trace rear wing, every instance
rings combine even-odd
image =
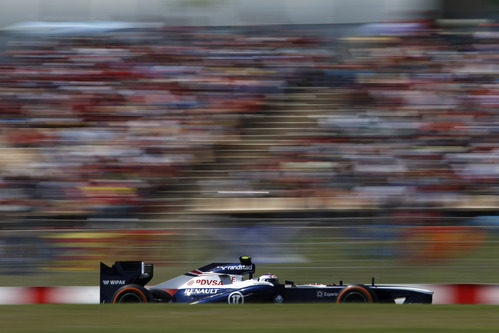
[[[100,265],[100,303],[107,303],[111,301],[116,291],[125,285],[130,284],[136,284],[144,286],[146,284],[153,278],[153,264],[146,264],[141,261],[117,261],[110,267],[101,262]]]

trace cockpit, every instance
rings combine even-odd
[[[279,284],[279,280],[277,276],[277,275],[271,273],[267,273],[267,274],[262,275],[258,278],[258,282],[259,281],[269,282],[275,285],[277,285]]]

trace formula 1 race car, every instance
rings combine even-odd
[[[163,302],[186,303],[196,304],[201,303],[220,303],[239,304],[252,302],[269,303],[329,302],[337,303],[431,303],[433,292],[429,290],[400,286],[376,285],[373,279],[370,285],[358,284],[307,284],[297,285],[291,281],[280,282],[275,274],[264,274],[257,278],[252,278],[255,271],[255,266],[249,257],[240,257],[239,263],[212,263],[154,286],[145,286],[153,278],[153,265],[138,261],[117,261],[111,268],[101,262],[100,281],[100,303]],[[248,278],[244,279],[247,274]]]

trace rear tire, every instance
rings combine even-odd
[[[350,286],[342,290],[338,296],[337,303],[374,303],[374,298],[371,292],[367,287],[358,285],[360,286]]]
[[[152,301],[151,293],[147,289],[140,285],[134,284],[129,284],[131,285],[126,285],[117,290],[113,296],[112,304],[121,303],[147,303]]]

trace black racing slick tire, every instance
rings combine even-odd
[[[172,298],[172,296],[168,293],[165,291],[161,289],[151,289],[148,291],[150,291],[152,298],[152,302],[168,303],[171,302]]]
[[[120,303],[147,303],[152,301],[152,297],[150,292],[147,289],[140,285],[134,284],[129,284],[131,285],[126,285],[117,290],[113,296],[112,302],[113,304]]]
[[[339,294],[337,299],[337,303],[373,303],[375,300],[372,293],[368,287],[360,285],[355,285],[353,286],[349,286],[342,290]]]

